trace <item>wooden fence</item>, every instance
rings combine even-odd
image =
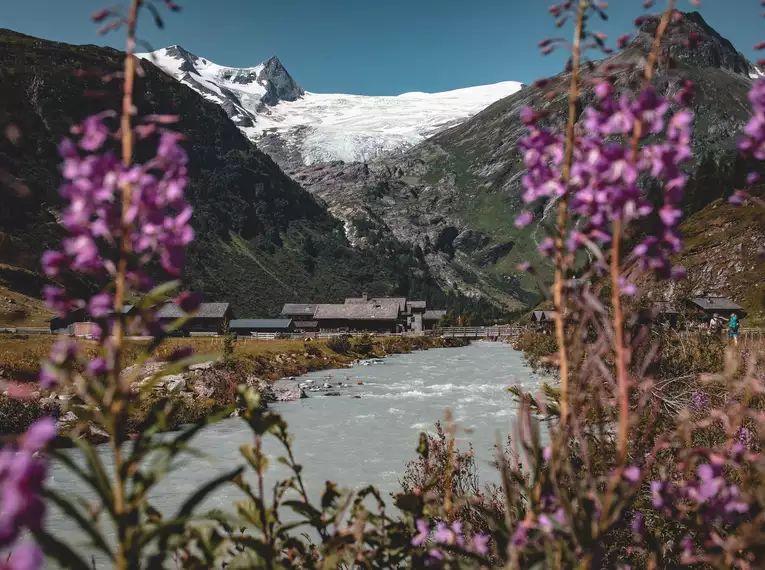
[[[522,327],[499,326],[497,327],[445,327],[440,330],[441,336],[449,338],[455,337],[460,338],[501,338],[518,336],[526,329]]]

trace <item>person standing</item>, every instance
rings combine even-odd
[[[714,313],[709,323],[709,335],[719,335],[722,325],[722,318],[718,313]]]
[[[733,313],[728,321],[728,333],[729,339],[732,339],[735,345],[738,346],[739,321],[737,314]]]

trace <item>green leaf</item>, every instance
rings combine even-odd
[[[179,287],[181,283],[178,279],[174,281],[169,281],[156,286],[142,297],[138,305],[139,309],[144,309],[154,305],[158,302],[167,300]]]
[[[110,493],[103,495],[98,482],[93,474],[87,472],[73,461],[70,455],[59,450],[51,449],[48,453],[62,464],[66,465],[69,470],[76,475],[94,491],[100,496],[102,504],[112,516],[114,520],[115,514],[113,508],[113,502]],[[80,447],[84,444],[87,445],[86,441],[81,443],[79,439],[72,440],[70,437],[70,441]]]
[[[92,445],[84,440],[76,439],[74,442],[85,457],[88,463],[93,479],[94,488],[99,494],[103,502],[107,505],[113,505],[114,499],[112,486],[100,457]]]
[[[264,526],[264,518],[266,526],[273,518],[269,510],[259,498],[253,496],[248,500],[236,501],[237,511],[240,517],[250,524],[261,531],[265,531]]]
[[[417,513],[422,507],[422,497],[412,494],[400,494],[395,496],[394,501],[395,505],[402,511],[409,513]]]
[[[184,428],[177,437],[159,442],[155,442],[142,436],[135,440],[129,460],[129,463],[133,463],[138,464],[148,454],[154,452],[166,452],[171,459],[183,451],[191,454],[191,450],[187,447],[189,441],[200,431],[206,426],[221,420],[230,416],[234,406],[226,406],[219,411],[205,418],[201,421]],[[153,432],[153,426],[148,429]]]
[[[63,567],[69,570],[91,570],[90,565],[86,562],[66,544],[58,540],[44,530],[31,531],[35,539],[42,549],[46,556],[53,558]]]
[[[427,434],[422,431],[419,435],[419,441],[417,449],[417,453],[422,457],[427,459],[429,452],[429,443]]]
[[[315,523],[320,522],[321,514],[316,508],[306,502],[294,500],[283,501],[283,506],[291,508],[295,512],[304,516],[308,519]]]
[[[198,505],[212,492],[222,485],[231,481],[242,473],[244,468],[240,466],[213,479],[197,490],[192,496],[187,499],[178,511],[177,518],[183,518],[189,516]]]
[[[114,556],[110,548],[103,537],[93,523],[68,499],[53,490],[45,489],[45,498],[54,503],[89,536],[94,546],[106,554],[112,560],[114,560]]]
[[[336,499],[341,496],[337,489],[336,485],[329,481],[327,481],[324,491],[321,498],[321,507],[325,510],[332,506]]]

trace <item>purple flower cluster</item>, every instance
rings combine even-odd
[[[708,395],[704,392],[700,391],[695,391],[690,395],[689,405],[692,410],[697,411],[702,411],[708,409],[710,404],[710,400]]]
[[[752,115],[744,129],[744,136],[738,140],[738,148],[743,156],[751,156],[759,160],[765,160],[765,79],[759,78],[753,85],[749,93],[749,99],[752,106]],[[729,198],[730,204],[739,205],[751,196],[743,191],[737,190]],[[747,178],[747,185],[755,184],[761,179],[758,172],[751,172]],[[763,44],[758,44],[755,49],[763,49]]]
[[[144,164],[125,166],[113,152],[81,155],[80,149],[92,153],[100,149],[110,136],[105,120],[111,115],[105,113],[89,117],[75,132],[80,133],[79,146],[67,138],[60,145],[65,182],[60,191],[69,204],[62,213],[61,222],[71,235],[63,240],[63,251],[48,251],[42,258],[43,270],[54,278],[65,268],[96,276],[114,275],[117,269],[115,257],[107,253],[118,252],[125,228],[136,228],[128,235],[131,252],[137,255],[131,276],[135,286],[142,282],[135,270],[158,257],[164,269],[175,276],[182,268],[184,248],[193,240],[193,232],[190,226],[191,208],[183,196],[188,180],[186,152],[177,144],[181,135],[170,131],[160,131],[156,156]],[[129,188],[130,200],[124,212],[121,196]]]
[[[484,556],[489,553],[489,537],[484,534],[476,534],[468,539],[463,534],[462,524],[457,520],[449,526],[443,522],[437,522],[435,529],[431,529],[429,522],[419,518],[416,522],[417,534],[411,539],[411,545],[419,547],[431,547],[428,551],[429,558],[434,561],[444,560],[444,554],[438,549],[438,545],[451,546]]]
[[[565,515],[560,508],[551,516],[546,514],[542,514],[537,517],[536,522],[529,520],[524,520],[519,523],[512,536],[511,541],[514,546],[519,548],[524,547],[532,541],[539,541],[543,542],[553,537],[555,530],[565,524],[566,519]]]
[[[191,208],[183,196],[188,180],[186,152],[178,145],[182,135],[157,126],[171,121],[173,117],[153,116],[135,127],[139,139],[156,133],[158,140],[156,155],[145,163],[125,166],[112,151],[99,152],[112,136],[107,122],[113,115],[111,111],[89,117],[72,132],[79,136],[78,143],[66,138],[59,147],[63,161],[62,173],[65,180],[60,192],[68,204],[62,213],[61,222],[70,234],[63,242],[61,251],[46,251],[42,257],[42,265],[47,276],[58,277],[64,269],[80,272],[92,278],[114,279],[124,247],[128,247],[125,296],[149,290],[153,284],[144,267],[157,259],[166,271],[173,275],[181,273],[185,248],[194,238],[190,224]],[[43,292],[48,306],[63,317],[76,308],[85,308],[94,323],[93,336],[103,343],[109,342],[103,330],[109,331],[114,321],[114,297],[105,290],[86,301],[72,298],[61,288],[49,285]],[[41,383],[51,385],[61,374],[61,370],[76,356],[77,346],[66,345],[67,358],[58,354],[65,348],[57,346],[41,374]],[[152,315],[143,314],[133,321],[131,332],[156,333],[161,332]],[[107,358],[100,357],[88,364],[87,371],[93,376],[104,375],[109,369]],[[194,309],[200,302],[195,296],[188,295],[179,302],[186,309]]]
[[[665,516],[680,519],[683,511],[693,511],[709,524],[734,523],[749,511],[749,504],[741,498],[740,491],[736,485],[728,484],[724,476],[722,468],[723,464],[722,460],[713,457],[710,463],[700,464],[696,470],[696,478],[688,481],[673,482],[666,480],[658,480],[651,483],[652,506],[656,509],[664,512]]]
[[[38,568],[42,565],[42,554],[33,546],[14,544],[24,529],[35,530],[41,528],[45,509],[41,494],[44,482],[47,476],[47,467],[45,461],[38,455],[56,435],[55,421],[50,418],[43,418],[32,425],[16,445],[7,445],[0,450],[0,550],[13,549],[13,553],[5,563],[0,565],[0,569],[31,570]]]
[[[678,227],[682,214],[680,207],[688,175],[679,167],[691,157],[690,139],[693,116],[690,111],[680,110],[667,119],[670,102],[648,87],[635,98],[626,93],[616,96],[612,84],[602,81],[595,86],[597,104],[585,111],[585,126],[589,134],[575,137],[570,179],[567,187],[563,184],[564,137],[536,125],[543,114],[527,108],[520,114],[530,132],[519,144],[527,171],[523,179],[525,190],[523,197],[528,204],[544,198],[558,198],[568,193],[571,197],[572,210],[586,222],[568,241],[568,247],[576,249],[584,246],[588,240],[605,244],[611,241],[612,223],[619,219],[625,224],[648,216],[654,210],[637,183],[642,176],[663,182],[664,202],[658,213],[663,229],[659,237],[649,236],[632,251],[642,268],[654,270],[665,276],[680,276],[683,270],[673,271],[667,255],[680,251]],[[642,144],[635,153],[632,147],[633,133],[639,133]],[[524,212],[515,223],[520,226],[531,222],[530,214]],[[552,252],[552,241],[540,243],[541,252],[548,255]],[[650,135],[657,136],[665,133],[666,140],[648,143],[644,139]],[[677,102],[687,100],[687,85],[676,97]]]
[[[738,147],[741,152],[747,155],[751,155],[760,160],[765,160],[765,79],[762,78],[755,81],[749,93],[749,99],[752,106],[752,116],[744,128],[745,137],[741,138],[738,142]]]

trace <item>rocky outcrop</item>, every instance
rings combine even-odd
[[[490,238],[483,233],[472,229],[461,231],[452,242],[453,249],[464,251],[469,253],[479,249],[487,245],[491,241]]]
[[[257,76],[257,81],[266,88],[266,94],[261,98],[261,102],[267,105],[275,105],[281,101],[295,101],[306,93],[290,75],[276,56],[273,56],[263,63],[263,68]]]
[[[308,396],[300,385],[296,380],[286,379],[280,379],[273,383],[269,388],[270,395],[274,399],[271,401],[282,402],[293,401],[305,398],[309,397]]]

